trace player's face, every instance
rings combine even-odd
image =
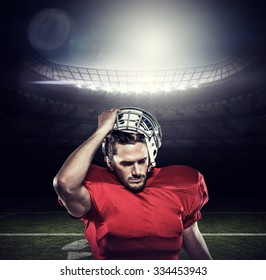
[[[149,159],[147,147],[145,143],[138,142],[135,144],[130,144],[126,145],[116,144],[117,150],[117,154],[113,156],[112,166],[115,173],[117,177],[121,184],[122,184],[128,189],[133,192],[139,192],[143,190],[146,182],[149,164]]]

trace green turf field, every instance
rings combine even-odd
[[[72,219],[64,212],[21,212],[11,211],[11,212],[0,212],[0,260],[31,260],[36,259],[40,260],[67,259],[92,259],[90,249],[83,236],[83,224],[78,220]],[[257,260],[266,259],[266,213],[254,212],[209,212],[203,214],[203,219],[199,222],[199,226],[202,232],[214,259],[227,260]],[[185,254],[181,251],[181,259],[187,259]]]

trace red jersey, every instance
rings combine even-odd
[[[201,218],[200,208],[208,201],[208,195],[203,176],[196,170],[186,166],[172,166],[161,168],[155,168],[152,175],[148,179],[145,187],[143,191],[138,193],[133,193],[120,184],[113,173],[106,168],[91,165],[84,183],[90,193],[92,204],[92,208],[89,213],[82,218],[85,225],[85,236],[89,243],[95,259],[178,259],[180,250],[182,246],[182,231]]]

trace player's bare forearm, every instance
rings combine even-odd
[[[99,147],[106,136],[113,128],[116,116],[117,109],[112,109],[114,110],[106,111],[99,115],[98,120],[98,127],[94,134],[76,149],[67,159],[60,170],[57,174],[54,179],[54,187],[57,193],[60,194],[70,195],[77,192],[77,188],[81,186],[85,178],[94,156]]]
[[[71,154],[67,159],[60,170],[56,176],[54,180],[54,187],[56,188],[64,185],[65,190],[70,192],[77,187],[81,185],[86,175],[91,163],[94,156],[103,138],[102,134],[98,131],[97,131],[88,139],[73,152]]]
[[[191,259],[200,260],[211,260],[212,258],[207,246],[207,245],[200,231],[199,231],[197,223],[194,223],[193,225],[183,231],[183,248],[189,257]]]

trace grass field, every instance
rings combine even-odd
[[[75,259],[92,259],[89,246],[83,236],[83,223],[78,220],[72,219],[64,212],[28,212],[11,211],[9,212],[0,212],[0,260],[35,260],[52,260]],[[199,226],[203,234],[214,259],[225,260],[257,260],[266,259],[266,212],[203,212],[203,219],[199,222]],[[187,259],[185,253],[181,251],[181,259]]]

